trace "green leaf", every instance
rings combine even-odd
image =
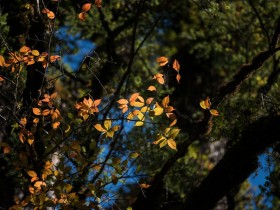
[[[140,153],[134,152],[130,154],[129,157],[132,158],[136,158],[140,155],[138,154]]]

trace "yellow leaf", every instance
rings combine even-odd
[[[180,69],[180,65],[179,62],[175,59],[173,63],[173,69],[177,71],[178,73]]]
[[[156,101],[156,107],[153,109],[155,117],[156,116],[158,116],[162,114],[164,110]]]
[[[108,129],[110,128],[112,123],[111,120],[105,120],[104,122],[104,126],[106,130],[110,130]]]
[[[168,145],[171,149],[176,150],[177,150],[176,146],[176,142],[172,139],[168,139],[167,142]]]
[[[210,109],[210,113],[214,116],[218,116],[219,115],[218,111],[214,109]]]
[[[156,90],[155,86],[149,86],[147,90],[152,91],[156,91]]]
[[[158,58],[157,57],[156,62],[158,62],[160,66],[165,66],[168,62],[168,58],[163,56],[162,56]]]
[[[169,96],[168,94],[164,99],[163,97],[162,104],[164,108],[167,108],[170,101]]]
[[[94,128],[101,132],[106,132],[107,130],[102,127],[101,124],[97,124],[93,126],[96,127]]]
[[[201,101],[200,104],[201,108],[205,109],[209,109],[211,106],[210,98],[208,96],[206,99]]]
[[[38,50],[33,50],[31,51],[32,55],[37,56],[41,55],[40,54]]]
[[[27,171],[27,174],[31,177],[37,177],[37,173],[35,171],[31,170]]]
[[[38,108],[34,108],[32,109],[34,114],[37,115],[41,115],[41,110]]]
[[[143,126],[144,124],[144,122],[142,121],[137,121],[134,126]]]
[[[65,131],[65,133],[69,132],[71,127],[70,126],[69,124],[67,128]]]

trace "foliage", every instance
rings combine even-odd
[[[1,153],[0,162],[3,166],[0,172],[0,195],[9,194],[6,200],[0,200],[0,207],[14,209],[45,209],[49,207],[60,209],[104,209],[108,208],[141,209],[182,209],[205,205],[210,209],[220,201],[225,201],[228,209],[242,209],[256,205],[269,209],[274,208],[262,199],[270,198],[275,207],[279,202],[279,192],[273,188],[279,187],[279,140],[270,123],[279,121],[279,88],[277,82],[279,72],[279,44],[280,24],[277,9],[280,5],[275,1],[242,2],[210,1],[120,1],[51,1],[19,1],[17,9],[12,3],[0,3],[1,11],[0,23],[1,35],[0,76],[1,96],[0,117],[1,121],[0,142]],[[252,199],[252,189],[246,178],[257,169],[257,156],[265,151],[273,151],[273,168],[265,185],[261,187],[262,193]],[[64,62],[63,55],[74,54],[78,51],[73,44],[78,40],[91,40],[97,47],[84,55],[77,69],[72,69]],[[260,122],[264,122],[263,131],[270,131],[269,136],[273,137],[264,144],[259,139],[252,145],[251,137],[262,131],[259,127]],[[205,197],[202,190],[213,183],[222,182],[230,177],[235,177],[221,187],[217,185],[217,192],[209,191]],[[64,29],[71,40],[57,35],[57,31]],[[1,180],[10,179],[10,184]],[[200,198],[206,202],[197,202]],[[263,137],[262,132],[256,137]]]

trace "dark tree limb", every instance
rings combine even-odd
[[[262,153],[270,146],[280,141],[279,125],[280,123],[280,116],[275,116],[271,117],[265,117],[260,119],[243,130],[242,136],[238,143],[228,150],[222,159],[202,182],[198,188],[194,190],[188,198],[184,209],[193,210],[205,210],[212,209],[218,201],[232,189],[245,181],[251,173],[255,171],[258,167],[258,155]]]

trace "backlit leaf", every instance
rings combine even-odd
[[[159,73],[157,74],[152,78],[155,79],[159,82],[157,83],[164,84],[165,82],[163,76],[164,75]]]
[[[172,139],[168,139],[167,142],[168,145],[171,149],[176,150],[177,150],[176,146],[176,142]]]
[[[41,110],[38,108],[33,108],[32,110],[35,115],[41,115]]]
[[[219,115],[218,111],[214,109],[210,109],[210,113],[214,116],[218,116]]]
[[[160,66],[165,66],[168,62],[168,58],[163,56],[162,56],[158,58],[157,57],[156,62],[158,62]]]
[[[177,71],[178,73],[180,69],[180,65],[179,62],[175,59],[172,66],[173,66],[173,69]]]
[[[82,7],[82,11],[85,12],[89,11],[91,8],[91,3],[85,3]]]
[[[208,96],[206,99],[201,101],[200,104],[201,108],[205,109],[209,109],[211,106],[210,98]]]
[[[37,56],[41,55],[40,54],[38,50],[33,50],[31,51],[32,55]]]
[[[27,171],[27,174],[31,177],[37,177],[37,173],[35,171],[31,170]]]
[[[143,126],[144,124],[144,122],[142,121],[137,121],[134,126]]]
[[[50,11],[47,13],[48,18],[50,19],[54,19],[55,17],[55,16],[54,12]]]
[[[102,127],[101,124],[98,124],[94,125],[95,129],[101,132],[106,132],[107,130]]]
[[[78,18],[82,21],[85,21],[86,15],[86,13],[82,12],[78,14]]]
[[[54,122],[52,125],[53,129],[57,129],[60,125],[60,122]]]
[[[149,86],[147,90],[152,91],[156,91],[156,90],[155,86]]]

